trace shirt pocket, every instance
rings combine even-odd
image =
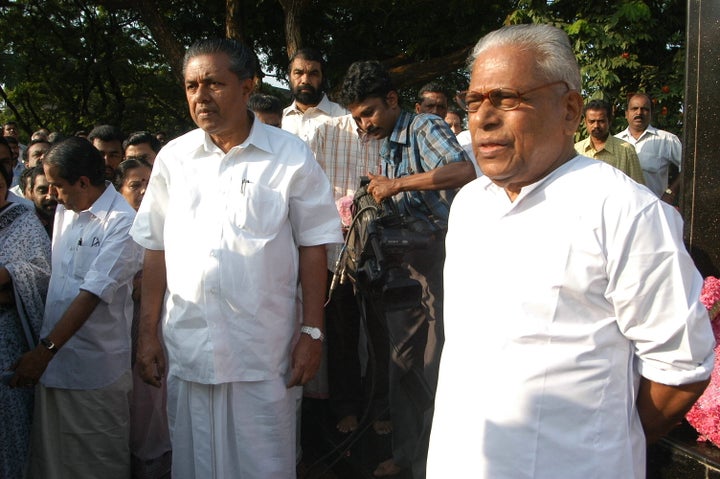
[[[73,261],[73,274],[79,278],[84,278],[96,258],[99,251],[98,247],[78,245]]]
[[[288,216],[288,206],[283,196],[277,191],[263,185],[247,182],[244,186],[234,211],[233,220],[234,226],[244,234],[260,239],[271,239],[278,233]]]

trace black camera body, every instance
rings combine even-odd
[[[353,223],[348,233],[346,259],[343,270],[354,284],[359,293],[379,294],[383,308],[387,310],[407,309],[421,304],[422,289],[420,284],[411,278],[406,269],[402,267],[403,257],[407,252],[427,248],[432,236],[429,226],[421,220],[405,215],[399,214],[395,205],[390,198],[378,204],[366,188],[368,180],[364,177],[354,197]]]

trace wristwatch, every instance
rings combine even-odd
[[[46,337],[47,338],[42,338],[40,339],[40,343],[49,351],[54,355],[58,350],[57,346],[48,338]]]
[[[671,190],[673,189],[667,188],[664,193],[670,196],[675,196],[675,193]]]
[[[324,339],[324,335],[320,329],[316,327],[306,326],[302,326],[300,330],[302,334],[303,333],[309,335],[312,339],[317,340],[323,341]]]

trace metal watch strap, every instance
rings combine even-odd
[[[317,340],[324,341],[324,335],[320,329],[316,327],[307,326],[303,325],[300,330],[302,334],[303,333],[309,335],[312,339]]]

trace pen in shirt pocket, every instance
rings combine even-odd
[[[246,179],[248,178],[243,178],[241,184],[241,194],[244,195],[246,190],[246,185],[252,182]]]

